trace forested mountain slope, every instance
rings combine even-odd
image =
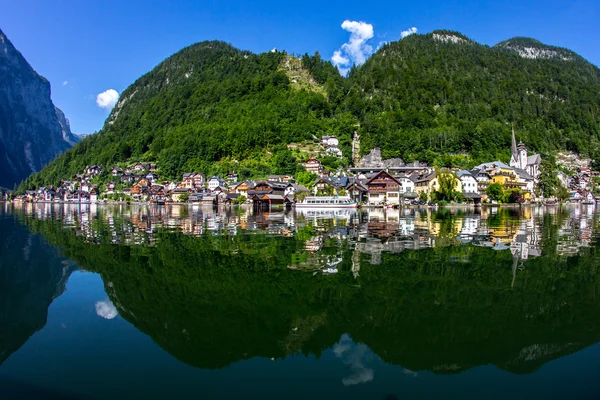
[[[532,39],[520,38],[511,39],[491,48],[478,44],[456,32],[437,31],[426,35],[412,35],[398,42],[387,44],[368,60],[366,64],[352,73],[350,92],[344,101],[344,106],[360,119],[368,146],[380,145],[388,156],[431,158],[430,152],[470,152],[475,160],[502,158],[508,160],[511,127],[513,123],[519,137],[531,148],[540,151],[567,149],[599,156],[600,114],[600,70],[574,53],[564,49],[544,45]]]
[[[283,152],[287,143],[300,142],[329,134],[340,136],[345,155],[349,158],[348,144],[353,131],[359,127],[363,153],[376,146],[381,147],[384,157],[399,156],[410,162],[415,159],[437,164],[476,163],[500,158],[509,161],[511,127],[531,150],[546,153],[561,149],[573,150],[600,160],[600,70],[570,50],[545,45],[528,37],[510,39],[492,47],[481,45],[456,32],[436,31],[425,35],[415,35],[384,45],[362,66],[351,70],[348,78],[342,78],[331,64],[317,56],[302,56],[302,82],[294,82],[292,70],[298,64],[286,62],[287,53],[272,52],[256,55],[217,41],[199,43],[184,49],[167,59],[124,91],[101,132],[87,138],[60,157],[41,173],[30,177],[25,186],[56,183],[58,179],[70,176],[91,164],[107,164],[129,160],[157,161],[163,177],[173,178],[184,172],[196,170],[212,174],[213,162],[224,159],[240,160],[262,151]]]
[[[38,176],[33,176],[30,182],[50,183],[80,171],[87,165],[113,163],[131,158],[157,161],[164,176],[174,177],[185,171],[193,170],[206,171],[212,162],[227,157],[241,159],[249,156],[258,149],[277,148],[293,141],[301,141],[323,133],[340,134],[345,130],[349,132],[353,127],[342,118],[335,118],[334,110],[324,94],[313,91],[293,89],[289,78],[280,67],[286,55],[280,52],[271,52],[258,55],[236,49],[222,42],[213,41],[198,43],[182,50],[164,61],[124,91],[100,133],[84,138],[80,144],[50,165],[48,169]]]

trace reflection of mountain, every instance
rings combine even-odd
[[[521,261],[513,281],[513,253],[470,245],[455,245],[394,254],[382,252],[379,266],[368,263],[370,255],[353,252],[342,239],[339,249],[342,260],[337,266],[340,273],[328,276],[287,269],[295,252],[304,251],[305,243],[293,237],[260,235],[206,236],[200,239],[180,234],[159,234],[156,246],[118,246],[107,243],[89,244],[55,222],[29,219],[27,223],[85,268],[101,274],[110,297],[120,314],[178,359],[201,368],[220,368],[236,361],[257,356],[273,358],[283,357],[298,352],[317,355],[336,344],[342,334],[348,333],[354,342],[365,344],[387,362],[404,366],[412,371],[429,370],[438,373],[454,373],[490,363],[514,373],[530,373],[547,362],[600,341],[600,300],[595,296],[600,286],[600,251],[593,246],[577,257],[559,257],[554,249],[558,226],[549,219],[541,233],[542,256]],[[111,238],[98,224],[98,237]],[[352,274],[360,270],[357,278]]]
[[[71,264],[66,264],[58,257],[55,249],[44,243],[42,236],[33,235],[24,227],[15,222],[14,219],[0,214],[0,283],[0,364],[25,343],[30,336],[46,325],[48,307],[54,299],[64,292],[66,283],[70,274],[74,268]]]

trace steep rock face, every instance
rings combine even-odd
[[[44,78],[36,73],[0,29],[0,186],[11,187],[33,172],[37,172],[60,153],[71,147],[79,139],[70,130],[68,121],[62,112],[54,106],[50,96],[51,92],[50,83]]]
[[[567,61],[571,61],[582,58],[570,50],[554,46],[546,45],[534,39],[521,37],[516,37],[511,39],[501,42],[494,46],[496,48],[502,48],[512,50],[518,53],[521,57],[529,59],[547,59]]]

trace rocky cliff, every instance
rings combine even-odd
[[[79,140],[71,133],[68,121],[62,112],[52,104],[50,83],[36,72],[0,29],[0,186],[11,188],[32,173],[38,171],[59,154],[69,148]]]

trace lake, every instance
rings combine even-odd
[[[355,210],[263,213],[243,208],[216,210],[199,206],[124,206],[44,204],[0,205],[0,398],[121,398],[394,399],[420,397],[503,398],[513,397],[596,398],[600,397],[600,211],[594,206],[452,209]]]

